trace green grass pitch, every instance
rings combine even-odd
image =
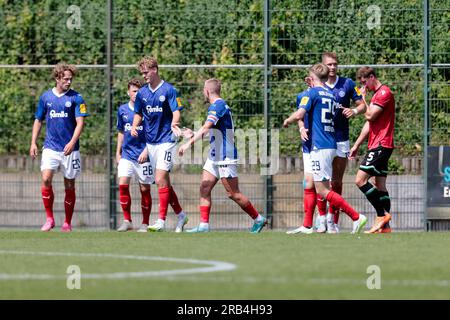
[[[353,235],[346,233],[335,235],[287,235],[283,232],[265,231],[257,235],[244,232],[213,232],[202,234],[178,234],[171,232],[152,233],[75,231],[69,234],[65,234],[56,229],[48,233],[33,231],[0,231],[0,299],[219,299],[450,299],[450,233],[397,233],[381,235]],[[129,278],[129,273],[188,269],[210,267],[205,264],[194,264],[183,261],[152,260],[139,258],[118,258],[107,254],[140,257],[164,257],[227,262],[236,266],[235,270]],[[81,289],[67,289],[68,265],[78,265],[81,272]],[[366,272],[371,264],[380,267],[381,289],[368,289],[366,280],[374,274]],[[107,274],[120,273],[123,278],[83,278],[83,274]],[[48,275],[48,279],[32,279],[38,275]],[[73,255],[65,256],[56,254],[69,252]]]

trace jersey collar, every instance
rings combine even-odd
[[[339,80],[339,76],[336,76],[336,80],[335,82],[331,84],[327,81],[326,84],[329,88],[333,89],[336,85]]]
[[[224,100],[220,97],[218,98],[217,98],[211,103],[213,104],[217,102],[219,100]]]
[[[374,92],[374,94],[380,90],[384,85],[385,84],[381,84]]]
[[[59,95],[56,91],[56,88],[54,88],[56,87],[52,88],[52,92],[55,96],[59,98],[63,96],[69,91],[70,91],[70,89],[60,94]]]
[[[163,85],[164,81],[165,80],[161,80],[161,81],[158,85],[154,90],[151,88],[150,84],[148,84],[148,87],[151,92],[154,93]]]
[[[131,102],[128,102],[128,106],[131,111],[134,111],[134,107],[129,103]]]

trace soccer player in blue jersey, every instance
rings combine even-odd
[[[229,198],[238,204],[254,221],[251,231],[253,233],[259,233],[267,222],[266,218],[260,215],[249,200],[239,189],[237,169],[238,157],[234,139],[234,128],[231,110],[225,101],[220,96],[221,88],[221,84],[219,80],[213,78],[205,81],[203,92],[205,98],[205,102],[210,103],[207,118],[203,126],[184,144],[178,150],[180,157],[196,142],[209,132],[210,138],[210,148],[207,160],[203,168],[202,180],[200,188],[200,224],[196,227],[186,231],[193,233],[209,231],[209,217],[212,203],[211,194],[213,188],[220,179],[227,192]]]
[[[359,115],[363,115],[366,111],[366,107],[362,97],[361,93],[353,80],[349,78],[341,77],[337,75],[338,61],[336,54],[332,52],[324,52],[322,55],[322,63],[326,65],[329,69],[328,81],[325,84],[334,94],[337,104],[335,112],[334,123],[337,146],[337,154],[333,161],[333,166],[331,182],[331,189],[340,195],[342,194],[343,176],[348,162],[347,158],[350,152],[349,135],[349,118]],[[326,227],[329,232],[338,232],[339,209],[330,205],[329,208],[329,213],[326,219]],[[355,108],[350,108],[352,101],[355,105]],[[323,230],[325,225],[322,221],[321,226]],[[323,215],[321,219],[325,218]]]
[[[137,91],[142,87],[141,81],[135,78],[128,81],[128,90],[129,102],[120,106],[117,115],[117,128],[118,132],[116,154],[116,159],[118,166],[120,205],[122,207],[124,218],[123,222],[117,231],[124,232],[133,229],[131,214],[131,199],[129,187],[131,177],[136,177],[139,181],[141,196],[141,206],[143,218],[141,226],[136,230],[139,232],[147,232],[148,228],[152,202],[150,190],[150,186],[154,181],[153,171],[148,158],[148,154],[146,146],[144,129],[142,125],[136,128],[139,134],[137,138],[131,136],[131,129],[134,116],[134,108]]]
[[[71,223],[76,199],[75,188],[75,178],[81,173],[81,164],[79,148],[79,139],[84,126],[84,117],[88,116],[85,102],[79,93],[71,89],[72,81],[77,72],[75,66],[64,63],[58,63],[53,70],[52,75],[56,83],[55,87],[45,92],[40,96],[32,132],[30,155],[34,160],[38,154],[37,141],[44,119],[46,123],[46,134],[41,161],[42,184],[41,189],[42,197],[47,218],[41,230],[48,231],[55,227],[55,222],[53,212],[54,193],[52,187],[52,182],[55,171],[60,167],[64,175],[65,197],[64,201],[65,213],[65,220],[60,231],[67,232],[72,231]]]
[[[317,193],[319,194],[331,204],[347,213],[354,222],[352,233],[359,233],[367,222],[367,218],[363,215],[358,213],[338,194],[330,189],[329,182],[332,175],[332,163],[335,156],[337,147],[333,120],[336,101],[332,92],[323,84],[327,81],[329,71],[326,65],[321,63],[310,67],[309,74],[313,82],[313,86],[309,90],[307,94],[300,102],[300,108],[288,118],[284,121],[283,126],[287,127],[294,122],[305,119],[305,114],[308,113],[309,129],[305,129],[301,131],[301,137],[303,141],[311,140],[311,149],[310,153],[314,184]]]
[[[313,216],[315,207],[317,206],[320,215],[326,214],[326,201],[319,201],[323,198],[318,194],[317,195],[314,185],[313,172],[312,170],[310,153],[311,149],[311,140],[309,139],[305,141],[302,140],[302,154],[304,169],[304,179],[303,183],[304,193],[304,199],[303,203],[304,215],[303,224],[298,228],[285,232],[288,234],[304,233],[309,234],[313,233],[312,224]],[[301,108],[301,104],[304,99],[307,99],[309,90],[313,85],[311,77],[306,77],[305,81],[309,88],[306,90],[298,94],[296,100],[296,104],[297,110]],[[311,125],[307,113],[304,118],[298,121],[298,125],[300,133],[305,130],[308,131]],[[325,202],[325,208],[322,206]]]
[[[177,229],[182,229],[188,220],[179,203],[176,193],[171,185],[169,173],[173,165],[173,160],[178,138],[182,133],[179,127],[181,115],[180,112],[183,108],[181,101],[175,88],[170,84],[160,78],[157,60],[152,57],[144,57],[138,63],[138,68],[148,85],[142,87],[138,92],[136,96],[133,124],[131,130],[131,135],[137,138],[139,135],[137,128],[143,123],[149,159],[155,175],[155,181],[158,187],[159,201],[159,218],[154,224],[149,226],[149,231],[164,231],[165,223],[169,202],[178,217]]]

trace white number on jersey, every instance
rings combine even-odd
[[[330,132],[334,132],[334,126],[333,119],[335,112],[335,108],[336,102],[328,98],[322,98],[322,104],[323,104],[327,106],[326,108],[322,108],[321,113],[321,121],[323,125],[324,123],[324,130]],[[328,114],[330,114],[329,119],[327,117]]]

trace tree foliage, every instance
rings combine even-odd
[[[214,0],[155,0],[150,2],[131,0],[115,0],[114,4],[113,33],[114,64],[135,64],[142,55],[154,55],[161,64],[195,64],[199,65],[223,64],[261,65],[263,61],[264,35],[263,0],[220,1]],[[319,61],[322,51],[336,51],[341,65],[360,64],[423,64],[423,11],[421,2],[410,0],[389,0],[376,4],[380,14],[379,25],[369,24],[377,21],[372,1],[323,1],[285,0],[272,2],[271,20],[270,57],[272,64],[312,64]],[[50,65],[62,61],[77,64],[106,64],[106,1],[58,1],[54,0],[16,1],[0,0],[0,40],[0,64]],[[195,121],[204,121],[205,111],[201,88],[203,81],[210,77],[218,77],[223,83],[223,95],[232,107],[236,128],[260,128],[264,127],[263,74],[262,69],[178,68],[161,68],[161,74],[164,79],[174,84],[181,94],[187,110],[183,113],[183,123],[191,127]],[[5,116],[0,119],[0,154],[28,152],[33,116],[40,93],[54,85],[48,69],[31,69],[10,68],[0,70],[0,109]],[[379,68],[379,78],[393,89],[397,104],[396,142],[402,155],[420,155],[423,138],[423,68]],[[105,153],[108,132],[106,114],[106,75],[104,69],[81,69],[72,87],[84,96],[91,114],[81,140],[83,152],[93,154]],[[304,89],[305,69],[273,69],[270,86],[271,128],[281,129],[282,119],[295,109],[295,96]],[[431,99],[432,143],[449,143],[449,69],[434,69],[432,74]],[[450,55],[450,9],[447,2],[446,10],[432,10],[432,63],[448,63]],[[139,76],[136,69],[114,68],[114,106],[127,102],[126,83],[131,77]],[[298,133],[295,128],[281,131],[281,149],[284,154],[296,154],[300,151]],[[81,28],[68,28],[68,20],[74,16],[67,9],[74,4],[80,6]],[[356,118],[351,121],[351,139],[354,141],[362,125],[362,118]],[[342,68],[339,74],[355,79],[356,69]],[[432,8],[443,9],[445,2],[432,1]]]

